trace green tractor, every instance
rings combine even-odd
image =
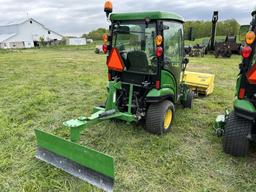
[[[256,131],[255,127],[256,113],[256,45],[256,40],[255,36],[256,30],[256,10],[252,12],[252,20],[251,24],[249,28],[249,32],[245,36],[245,45],[241,49],[241,54],[243,58],[242,63],[239,65],[240,69],[236,85],[236,91],[234,103],[234,110],[231,112],[226,111],[224,115],[219,115],[215,121],[215,125],[216,131],[219,136],[223,136],[223,148],[225,153],[230,154],[236,156],[244,156],[248,154],[251,141],[256,141]]]
[[[65,126],[70,128],[70,141],[54,135],[39,130],[35,130],[38,148],[36,156],[37,158],[63,170],[106,191],[112,191],[114,183],[114,161],[112,157],[85,146],[79,145],[78,141],[83,131],[93,125],[106,120],[115,119],[122,120],[128,122],[137,122],[141,120],[145,122],[145,130],[154,134],[164,134],[168,132],[172,129],[172,125],[175,114],[175,105],[180,102],[184,107],[191,108],[192,106],[193,93],[187,84],[183,84],[182,77],[188,61],[185,57],[184,50],[183,27],[184,21],[182,17],[176,14],[167,12],[156,12],[122,13],[110,14],[112,11],[112,5],[108,0],[105,5],[105,11],[111,23],[109,30],[109,35],[103,35],[103,50],[107,57],[108,76],[109,80],[108,87],[108,95],[104,106],[96,107],[93,110],[93,114],[89,117],[81,117],[64,122]]]

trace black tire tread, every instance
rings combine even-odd
[[[248,138],[248,134],[250,133],[252,126],[252,122],[246,119],[242,118],[238,116],[233,112],[231,112],[228,118],[224,134],[223,143],[223,149],[225,153],[235,156],[245,156],[248,154],[249,150],[249,145],[250,143]]]
[[[168,100],[164,100],[163,102],[157,103],[150,104],[150,105],[147,112],[146,119],[146,123],[145,130],[151,133],[156,134],[162,134],[167,132],[170,131],[172,125],[172,121],[170,126],[168,129],[164,129],[163,126],[163,119],[166,111],[170,106],[173,112],[173,119],[175,110],[174,104],[170,101]]]
[[[192,107],[194,94],[192,90],[190,90],[187,96],[187,99],[185,101],[181,101],[181,105],[182,104],[184,108],[190,108],[191,110]]]

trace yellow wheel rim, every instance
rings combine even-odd
[[[168,109],[165,115],[164,122],[164,128],[167,129],[168,129],[170,125],[172,120],[173,114],[171,109]]]

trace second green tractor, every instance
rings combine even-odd
[[[235,98],[233,104],[233,110],[230,112],[226,111],[224,115],[219,115],[216,120],[215,125],[216,131],[219,136],[223,136],[223,148],[224,152],[236,156],[243,156],[248,155],[251,143],[256,141],[256,131],[255,127],[256,117],[256,36],[255,38],[256,30],[256,10],[252,12],[252,20],[249,27],[248,26],[249,31],[245,34],[245,45],[241,49],[241,54],[243,58],[239,66],[240,71],[238,75],[236,85]]]

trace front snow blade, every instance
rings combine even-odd
[[[92,149],[64,139],[48,133],[39,130],[35,130],[37,142],[38,147],[36,157],[37,158],[63,170],[68,173],[83,180],[88,182],[93,185],[106,191],[113,191],[114,179],[114,163],[113,158],[109,156]]]

